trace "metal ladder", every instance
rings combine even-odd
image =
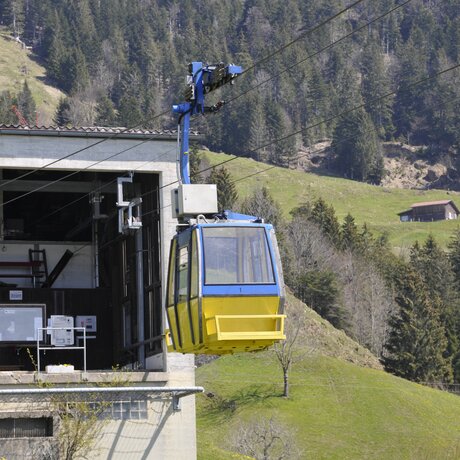
[[[46,250],[33,249],[29,249],[29,260],[31,264],[31,273],[33,276],[32,280],[34,289],[40,281],[41,278],[43,282],[48,278],[48,271],[46,255]]]

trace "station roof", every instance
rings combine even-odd
[[[0,124],[0,135],[22,135],[45,136],[80,137],[99,138],[107,138],[140,139],[159,139],[163,140],[172,139],[177,139],[177,131],[167,129],[159,130],[121,127],[78,127],[56,126],[30,126],[10,125]],[[202,135],[195,131],[190,131],[191,140],[201,140]]]

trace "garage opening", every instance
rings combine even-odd
[[[126,185],[125,192],[127,199],[140,197],[142,226],[136,231],[120,234],[118,230],[117,177],[122,176],[122,172],[30,171],[19,169],[2,169],[0,175],[0,312],[13,315],[14,306],[29,305],[44,306],[44,327],[49,325],[52,316],[72,318],[75,326],[84,323],[87,330],[87,369],[110,369],[115,365],[144,366],[139,361],[139,349],[147,357],[162,353],[161,273],[159,182],[159,175],[152,173],[134,173],[132,183]],[[11,340],[6,329],[19,327],[20,319],[7,326],[0,324],[0,369],[14,369],[35,370],[29,355],[35,353],[34,340]],[[76,350],[54,350],[41,357],[42,365],[71,362],[77,368],[82,368],[82,353]],[[74,343],[80,340],[75,331]],[[51,340],[48,333],[43,341]],[[141,264],[138,256],[141,252]]]

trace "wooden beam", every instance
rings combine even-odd
[[[97,185],[92,182],[64,181],[55,182],[51,181],[25,180],[0,180],[0,191],[17,192],[26,192],[39,189],[38,192],[63,193],[89,193],[97,190],[103,194],[106,193],[116,193],[116,183],[101,184]]]

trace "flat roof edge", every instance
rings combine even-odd
[[[87,129],[73,129],[39,128],[16,127],[12,126],[0,126],[0,135],[38,136],[51,137],[73,137],[127,139],[165,140],[177,140],[177,132],[166,130],[164,132],[142,131],[133,132],[128,131],[124,131],[125,128],[104,131],[98,130],[98,128]],[[203,139],[203,134],[196,132],[190,132],[191,140],[199,140]]]

